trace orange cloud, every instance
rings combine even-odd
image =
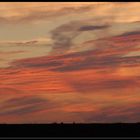
[[[116,122],[120,121],[127,122],[134,122],[139,121],[140,73],[140,39],[140,32],[136,31],[138,28],[138,23],[133,23],[137,20],[139,20],[139,7],[138,3],[115,4],[111,3],[93,3],[93,6],[88,3],[84,4],[80,3],[75,4],[71,3],[69,6],[65,3],[55,8],[56,3],[37,3],[29,4],[23,3],[23,10],[27,11],[23,14],[19,14],[20,3],[13,4],[11,3],[2,3],[3,8],[0,8],[0,10],[13,10],[13,13],[5,13],[1,19],[9,22],[18,21],[25,21],[26,23],[29,21],[43,20],[49,18],[58,17],[70,14],[74,14],[76,10],[80,14],[85,8],[87,11],[91,10],[98,19],[94,22],[93,15],[85,14],[89,15],[86,20],[85,18],[79,18],[79,20],[74,20],[79,16],[75,14],[75,18],[67,23],[62,23],[49,32],[50,38],[52,42],[46,47],[47,40],[45,39],[14,42],[14,41],[9,42],[8,50],[1,48],[0,53],[0,61],[9,63],[5,68],[1,62],[0,75],[0,122],[14,123],[41,122],[43,123],[59,121],[70,122]],[[44,6],[44,9],[36,9],[35,6]],[[41,50],[40,42],[45,46]],[[115,5],[118,9],[118,13],[114,10]],[[128,15],[132,10],[133,12],[128,19]],[[50,53],[47,51],[49,46],[51,49]],[[48,6],[52,6],[52,9],[47,9]],[[82,40],[82,33],[84,36],[85,40]],[[21,49],[26,48],[26,53]],[[125,29],[120,28],[121,24]],[[11,8],[6,8],[8,4]],[[74,41],[79,37],[79,41]],[[86,36],[87,31],[90,35]],[[24,56],[20,57],[23,52]],[[112,15],[113,19],[109,19]],[[39,46],[35,46],[39,42]],[[101,16],[103,20],[99,19]],[[31,53],[29,55],[29,48]]]

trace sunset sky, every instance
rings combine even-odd
[[[51,2],[0,2],[0,123],[47,123],[60,122],[69,123],[73,122],[82,123],[98,123],[129,122],[140,122],[140,2]]]

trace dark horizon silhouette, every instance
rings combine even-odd
[[[35,138],[40,137],[140,137],[140,122],[136,123],[114,123],[106,124],[108,123],[100,124],[102,123],[84,124],[80,124],[76,123],[66,124],[61,122],[61,123],[42,124],[1,124],[0,127],[0,137],[37,137]]]

